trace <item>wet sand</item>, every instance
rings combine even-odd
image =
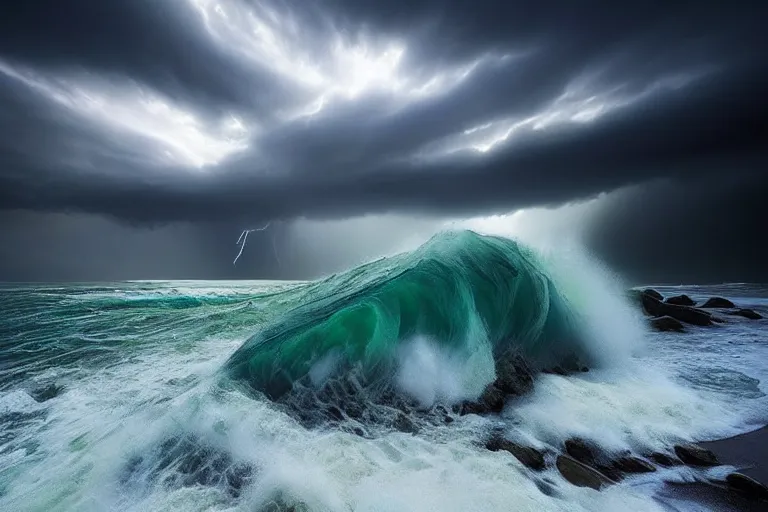
[[[699,444],[715,453],[720,461],[724,464],[735,466],[738,471],[759,481],[764,484],[768,484],[768,425],[755,431],[730,438],[714,441]]]

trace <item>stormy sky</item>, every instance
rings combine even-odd
[[[0,280],[87,280],[163,278],[308,278],[417,243],[436,230],[482,219],[509,220],[525,231],[575,232],[590,251],[636,282],[768,281],[765,199],[768,189],[768,39],[758,2],[563,1],[353,0],[127,0],[5,1],[0,10]],[[240,230],[270,225],[252,235],[238,266],[232,265]]]

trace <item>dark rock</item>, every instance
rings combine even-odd
[[[642,294],[645,295],[649,296],[659,301],[663,301],[664,299],[663,295],[654,289],[648,288],[644,290],[643,290]]]
[[[621,481],[624,477],[621,471],[608,464],[597,464],[592,468],[597,470],[612,481],[617,482]]]
[[[555,367],[542,370],[542,373],[549,374],[553,374],[563,376],[567,376],[568,374],[565,369],[560,366],[555,366]]]
[[[674,448],[675,454],[686,464],[694,466],[715,466],[719,464],[717,458],[713,452],[694,444],[685,444],[683,445],[676,445]]]
[[[685,327],[681,322],[674,318],[670,316],[664,316],[660,317],[651,318],[649,322],[652,328],[657,331],[668,332],[685,332]]]
[[[531,447],[523,446],[498,436],[494,436],[486,442],[486,448],[491,451],[505,451],[511,454],[518,459],[521,463],[530,468],[539,471],[545,468],[545,461],[543,452]]]
[[[46,386],[34,389],[30,393],[30,394],[34,400],[41,403],[52,399],[60,395],[64,391],[64,387],[59,385],[52,383]]]
[[[677,466],[683,463],[680,460],[668,454],[663,453],[659,452],[654,452],[647,457],[657,464],[661,466],[668,467]]]
[[[399,412],[394,421],[394,427],[398,430],[402,432],[409,433],[414,433],[418,431],[418,428],[410,418],[403,413]]]
[[[685,323],[702,326],[707,326],[712,324],[711,314],[705,311],[695,308],[664,303],[646,294],[642,294],[642,304],[645,311],[650,315],[656,317],[668,316]]]
[[[701,307],[704,308],[734,308],[735,304],[729,300],[721,297],[712,297],[705,302]]]
[[[565,440],[565,449],[568,454],[579,462],[589,465],[594,465],[596,460],[595,453],[592,447],[585,441],[579,438]]]
[[[331,405],[327,410],[327,414],[333,419],[340,421],[344,419],[344,416],[342,412],[337,406],[333,405]]]
[[[743,309],[738,309],[734,311],[730,312],[730,314],[744,317],[750,319],[754,320],[758,320],[763,318],[763,316],[751,309],[741,308]]]
[[[493,384],[489,384],[486,388],[478,400],[474,402],[465,402],[461,409],[461,414],[476,414],[499,413],[503,408],[505,394]]]
[[[605,486],[615,482],[595,469],[590,467],[567,455],[559,455],[556,461],[556,466],[558,470],[565,479],[572,484],[581,487],[589,487],[593,489],[598,490]]]
[[[590,371],[588,367],[584,366],[583,365],[580,369],[581,372],[585,373]]]
[[[687,306],[695,306],[696,302],[687,295],[683,294],[678,296],[674,296],[667,299],[663,302],[674,305]]]
[[[645,460],[631,456],[626,456],[618,459],[613,462],[613,467],[618,470],[625,473],[642,473],[655,472],[656,468],[651,464]]]
[[[534,385],[533,373],[522,356],[510,351],[496,358],[496,379],[493,385],[505,394],[519,396],[531,391]]]
[[[731,473],[726,478],[726,483],[730,488],[757,499],[768,499],[768,487],[757,481],[747,476],[740,473]]]

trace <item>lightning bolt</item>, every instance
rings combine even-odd
[[[238,239],[236,243],[240,248],[238,253],[233,262],[234,266],[242,254],[244,249],[247,242],[248,235],[253,232],[257,232],[264,231],[270,226],[271,222],[267,222],[265,225],[260,228],[249,229],[243,230]]]

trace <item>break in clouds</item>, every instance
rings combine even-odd
[[[286,256],[324,243],[302,244],[301,226],[285,227],[299,217],[310,223],[386,214],[411,216],[417,220],[471,217],[599,199],[583,236],[598,254],[637,279],[671,279],[682,267],[680,253],[704,253],[704,263],[686,267],[692,280],[766,278],[760,229],[762,199],[768,191],[764,131],[768,119],[766,33],[750,2],[698,3],[672,7],[665,2],[318,1],[168,0],[48,2],[40,0],[5,5],[0,20],[0,197],[3,261],[0,279],[50,272],[51,278],[83,277],[71,265],[60,272],[47,268],[46,252],[74,262],[90,254],[91,277],[305,277],[329,270],[319,263]],[[242,270],[230,267],[239,230],[273,222],[270,235],[251,234],[259,242]],[[115,275],[117,254],[127,254],[129,275]]]

